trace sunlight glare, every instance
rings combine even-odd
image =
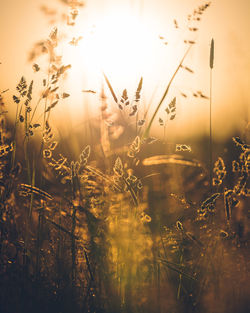
[[[140,21],[140,19],[130,14],[117,14],[113,12],[110,16],[107,16],[96,26],[96,30],[93,36],[91,54],[94,53],[97,62],[104,71],[112,73],[116,78],[124,76],[141,75],[143,69],[152,57],[152,51],[154,44],[154,39],[152,32],[148,26]]]
[[[158,43],[158,37],[150,21],[144,22],[143,19],[123,8],[121,11],[117,10],[112,10],[104,16],[99,18],[91,26],[83,28],[83,38],[76,47],[67,47],[64,51],[64,59],[69,59],[72,64],[72,75],[74,75],[73,83],[76,89],[76,81],[83,81],[83,84],[88,84],[88,88],[96,88],[100,90],[100,85],[102,81],[102,72],[105,72],[116,85],[117,88],[124,88],[135,87],[141,77],[153,68],[155,51]]]

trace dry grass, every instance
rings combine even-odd
[[[182,68],[190,72],[190,68],[182,64],[193,42],[189,42],[189,47],[166,88],[152,116],[140,112],[143,83],[142,77],[135,89],[134,99],[129,99],[126,88],[122,93],[120,101],[108,77],[104,74],[105,81],[122,119],[112,124],[109,119],[108,100],[103,88],[101,92],[100,127],[95,136],[81,138],[81,153],[75,158],[66,138],[56,139],[50,120],[50,115],[69,94],[58,90],[65,74],[70,69],[70,65],[64,65],[55,51],[58,41],[58,30],[54,29],[47,40],[39,45],[39,50],[48,54],[49,72],[43,83],[41,95],[36,103],[33,99],[33,81],[29,82],[22,76],[13,99],[17,108],[15,122],[12,126],[7,114],[7,106],[13,104],[4,104],[4,90],[0,99],[0,194],[1,198],[0,215],[0,310],[4,313],[52,312],[56,313],[85,312],[95,313],[178,312],[247,312],[248,294],[247,264],[249,257],[248,246],[249,232],[247,210],[248,211],[250,146],[236,135],[226,143],[230,152],[227,157],[220,154],[220,148],[214,147],[213,153],[219,155],[212,168],[206,150],[211,137],[198,143],[168,143],[165,134],[165,121],[160,117],[160,126],[164,126],[164,140],[151,137],[150,131],[177,73]],[[165,109],[169,121],[175,119],[177,102],[175,97]],[[189,20],[199,22],[200,16],[210,6],[206,3],[202,5],[189,16]],[[78,2],[73,0],[68,21],[69,25],[76,22]],[[200,161],[195,158],[197,149],[205,154]],[[34,71],[40,71],[40,66],[36,62],[33,66]],[[190,27],[190,32],[197,32],[197,27]],[[38,46],[32,54],[32,62],[37,52]],[[209,66],[213,67],[212,51]],[[113,136],[122,129],[123,135]],[[84,92],[94,93],[91,89]],[[198,96],[205,97],[200,91]],[[40,106],[43,113],[39,116]],[[175,19],[174,26],[179,27]]]

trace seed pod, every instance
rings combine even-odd
[[[210,68],[213,69],[214,65],[214,39],[211,40],[210,53]]]

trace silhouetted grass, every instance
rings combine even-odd
[[[182,144],[169,142],[165,135],[163,140],[149,136],[151,127],[166,97],[176,75],[183,66],[183,61],[190,48],[181,60],[152,116],[144,115],[144,119],[139,119],[141,95],[143,91],[143,78],[135,88],[135,98],[130,100],[125,88],[120,100],[108,77],[104,74],[105,81],[122,118],[113,124],[109,122],[108,101],[103,88],[101,92],[100,127],[93,136],[71,134],[70,138],[56,138],[50,120],[50,113],[70,94],[58,91],[65,73],[70,69],[70,65],[64,65],[56,54],[59,32],[55,28],[40,48],[48,54],[50,71],[43,83],[41,96],[33,95],[33,80],[29,83],[22,76],[12,100],[17,108],[13,126],[7,114],[7,107],[13,103],[4,104],[4,92],[1,92],[0,121],[0,197],[0,312],[6,313],[51,312],[55,313],[86,312],[126,313],[181,312],[247,312],[248,296],[247,262],[249,257],[248,246],[249,232],[247,215],[249,191],[249,145],[236,135],[221,147],[213,143],[213,156],[216,161],[211,166],[211,136]],[[178,104],[175,97],[165,108],[169,122],[176,117]],[[197,21],[210,4],[205,2],[188,18]],[[75,158],[71,144],[77,135],[81,146],[81,153]],[[69,24],[76,23],[77,3],[72,2]],[[40,71],[40,65],[33,64],[34,71]],[[122,129],[123,134],[112,137]],[[197,31],[196,27],[191,27],[190,31]],[[94,123],[89,121],[90,127],[94,128]],[[206,97],[199,91],[200,98]],[[228,152],[222,153],[225,146]],[[39,116],[40,106],[43,113]],[[33,61],[36,53],[32,52]]]

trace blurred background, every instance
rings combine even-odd
[[[179,0],[174,1],[156,0],[86,0],[80,10],[74,26],[67,25],[68,5],[66,0],[11,0],[0,2],[0,37],[1,41],[0,62],[0,90],[10,89],[3,95],[8,104],[8,111],[14,116],[15,106],[11,98],[22,75],[28,80],[34,79],[34,90],[42,90],[42,79],[46,76],[48,64],[44,56],[29,61],[34,44],[48,37],[53,27],[57,27],[59,36],[58,54],[63,56],[63,63],[72,65],[62,86],[62,92],[70,93],[70,97],[59,103],[50,116],[58,128],[80,131],[84,122],[99,115],[101,89],[105,85],[105,91],[111,111],[118,109],[104,82],[102,71],[107,75],[117,95],[121,95],[123,90],[127,88],[129,98],[133,98],[139,81],[143,77],[142,97],[140,119],[150,104],[150,113],[156,107],[171,77],[187,48],[185,41],[195,42],[183,64],[192,71],[183,69],[179,72],[163,105],[154,123],[153,133],[162,136],[163,132],[159,125],[158,118],[165,120],[167,114],[164,110],[173,97],[177,98],[177,114],[175,120],[167,122],[167,138],[173,140],[177,138],[206,136],[209,132],[209,104],[210,82],[209,54],[211,38],[215,40],[215,57],[212,82],[212,106],[214,139],[223,140],[236,133],[244,132],[249,119],[250,91],[249,93],[250,51],[249,35],[250,25],[249,15],[250,5],[249,0],[214,0],[206,11],[195,21],[188,21],[188,15],[192,15],[195,9],[207,2],[194,0],[187,1]],[[32,66],[36,62],[42,70],[38,73],[34,73]],[[197,96],[197,91],[201,91],[204,97]],[[96,93],[82,92],[90,89]]]
[[[193,312],[245,312],[249,301],[247,273],[249,227],[247,198],[249,194],[247,128],[249,136],[250,69],[249,48],[249,0],[214,0],[210,2],[201,0],[82,0],[23,0],[0,1],[0,145],[0,249],[0,306],[5,313],[51,312],[55,313],[86,312]],[[180,62],[189,50],[153,123],[150,134],[160,140],[149,138],[141,144],[144,132]],[[212,37],[215,44],[213,70],[210,69],[210,50]],[[210,106],[212,106],[212,139],[209,124]],[[138,123],[144,120],[142,132]]]

